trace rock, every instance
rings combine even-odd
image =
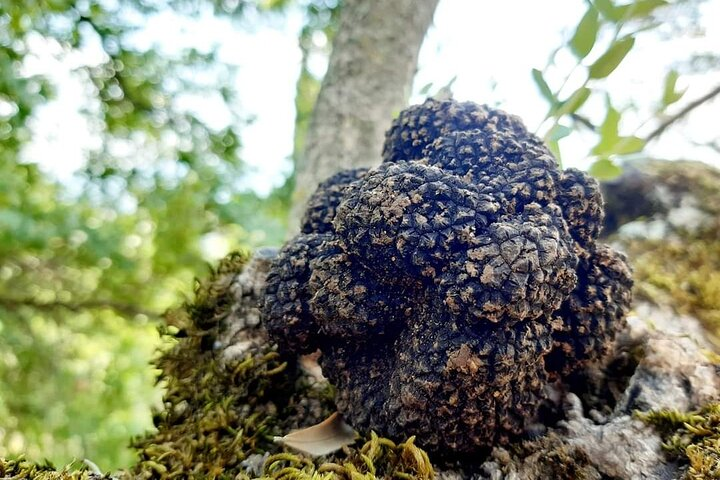
[[[609,236],[619,232],[622,236],[648,238],[660,238],[681,232],[695,232],[717,224],[720,211],[720,171],[709,165],[700,162],[686,161],[640,161],[625,165],[623,173],[615,179],[601,183],[601,187],[605,204],[605,215],[604,235]]]

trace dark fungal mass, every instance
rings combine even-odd
[[[469,131],[479,131],[488,136],[492,136],[497,131],[510,132],[514,137],[526,139],[534,138],[527,130],[519,118],[504,112],[470,102],[440,101],[429,99],[424,104],[411,106],[400,113],[387,133],[383,151],[383,161],[390,162],[422,159],[424,155],[424,149],[436,140],[454,132]]]
[[[271,268],[263,315],[271,334],[285,353],[292,355],[320,348],[323,371],[337,389],[337,407],[354,427],[391,436],[417,435],[424,447],[440,455],[471,453],[522,435],[537,413],[548,382],[565,379],[608,353],[629,309],[632,281],[623,255],[596,241],[603,218],[602,200],[596,181],[578,170],[560,170],[548,149],[514,117],[498,110],[469,103],[431,100],[402,112],[387,133],[382,164],[372,170],[340,173],[321,185],[310,204],[301,234],[290,241]]]
[[[313,233],[327,233],[332,231],[332,221],[335,215],[335,211],[337,207],[342,199],[345,188],[351,183],[359,179],[367,172],[367,168],[357,168],[359,169],[344,170],[332,176],[320,184],[315,192],[310,198],[304,215],[301,224],[301,232],[306,234]]]

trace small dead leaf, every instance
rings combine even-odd
[[[324,421],[316,425],[303,429],[294,431],[282,437],[274,437],[275,442],[311,456],[320,456],[328,454],[338,450],[347,445],[354,443],[356,436],[356,432],[346,423],[337,411]]]
[[[320,366],[318,361],[321,354],[320,350],[318,350],[310,354],[302,355],[299,360],[299,364],[302,370],[318,382],[325,382],[326,380],[322,372],[322,368]]]

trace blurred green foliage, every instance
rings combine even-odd
[[[129,439],[152,427],[150,406],[157,403],[161,395],[149,363],[160,343],[155,322],[166,309],[177,304],[192,291],[193,278],[204,275],[207,269],[203,241],[214,235],[228,240],[230,249],[280,243],[284,235],[289,185],[265,199],[239,189],[238,180],[245,171],[239,154],[239,131],[246,122],[235,110],[234,70],[218,61],[214,52],[188,49],[169,56],[149,46],[140,49],[130,38],[146,17],[172,9],[177,14],[193,16],[207,10],[240,21],[250,10],[261,13],[287,8],[289,1],[262,1],[120,0],[112,2],[88,0],[0,0],[0,457],[24,453],[31,459],[63,463],[86,456],[106,470],[134,463]],[[38,45],[58,46],[64,56],[94,45],[102,50],[102,62],[80,66],[74,73],[87,85],[88,105],[83,107],[100,146],[89,153],[88,163],[71,190],[49,177],[30,159],[21,162],[23,148],[30,141],[33,112],[53,98],[52,78],[27,75],[26,60]],[[220,129],[183,107],[179,99],[192,95],[219,95],[232,120]]]
[[[620,108],[614,104],[613,96],[605,81],[622,64],[635,45],[637,38],[650,31],[657,33],[659,27],[679,23],[678,18],[692,23],[703,0],[636,0],[623,3],[617,0],[586,0],[587,10],[566,42],[553,52],[543,69],[532,69],[532,76],[541,96],[548,102],[548,111],[540,133],[559,161],[562,161],[560,141],[575,132],[588,131],[594,134],[596,142],[587,154],[590,160],[589,173],[600,179],[611,179],[621,173],[619,161],[628,156],[642,152],[648,142],[660,134],[663,130],[641,137],[637,131],[650,122],[661,123],[668,117],[668,109],[683,97],[684,91],[678,89],[677,84],[680,74],[676,68],[669,69],[665,78],[663,93],[650,117],[626,133],[619,131],[623,115],[631,106]],[[601,123],[595,124],[583,111],[582,107],[593,97],[604,98],[605,116]],[[573,68],[560,73],[561,81],[551,86],[546,79],[550,73],[557,75],[556,59],[559,53],[570,52],[575,60]],[[690,73],[704,70],[699,65],[705,57],[704,71],[712,70],[717,59],[713,52],[706,55],[693,55],[687,62],[696,68],[683,67]],[[680,36],[694,33],[676,27],[671,35]]]

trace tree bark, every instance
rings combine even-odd
[[[342,7],[339,29],[334,40],[327,73],[323,81],[307,134],[305,150],[296,164],[296,184],[290,216],[290,235],[296,232],[307,200],[320,182],[341,169],[373,166],[379,163],[384,135],[394,115],[406,105],[416,68],[420,46],[432,19],[438,0],[346,0]]]

